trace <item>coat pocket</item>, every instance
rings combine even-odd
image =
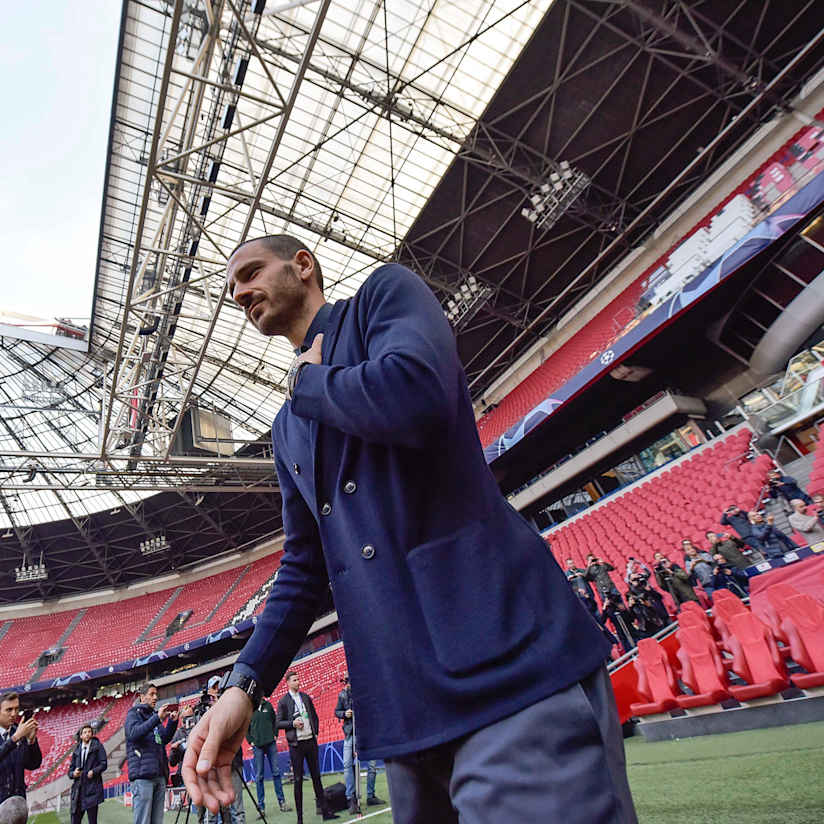
[[[408,554],[407,561],[413,583],[437,660],[446,671],[455,675],[467,674],[513,654],[527,644],[537,632],[537,619],[533,600],[524,589],[531,589],[531,583],[521,575],[517,562],[506,557],[508,548],[491,541],[483,522],[476,521],[443,538],[417,546]]]

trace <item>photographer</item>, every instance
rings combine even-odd
[[[354,754],[356,747],[354,732],[354,710],[348,673],[342,677],[341,681],[344,685],[338,696],[335,712],[336,717],[341,720],[344,735],[343,754],[343,765],[345,780],[346,795],[350,813],[356,814],[360,812],[355,787],[356,779],[354,773]],[[367,762],[367,806],[381,805],[386,803],[375,795],[375,785],[377,770],[376,761],[371,760]]]
[[[128,710],[125,725],[129,777],[133,798],[134,824],[163,824],[164,797],[169,774],[169,767],[165,747],[171,740],[177,728],[177,712],[170,709],[168,705],[162,707],[156,713],[157,689],[154,684],[146,683],[139,689],[138,703]]]
[[[614,571],[615,567],[592,554],[587,555],[587,568],[584,575],[585,580],[594,582],[599,594],[603,600],[606,596],[611,594],[620,601],[621,596],[614,583],[610,577],[609,572]]]
[[[9,692],[0,695],[0,804],[14,796],[26,797],[26,788],[24,771],[37,769],[42,764],[42,756],[37,740],[37,721],[32,717],[22,719],[18,726],[15,722],[19,716],[19,697],[17,693]]]
[[[633,616],[626,608],[620,596],[610,592],[605,598],[602,611],[597,620],[605,628],[606,620],[610,621],[618,637],[619,643],[624,653],[629,652],[636,644],[633,628]]]
[[[585,571],[575,566],[573,559],[569,558],[566,561],[566,566],[565,575],[569,583],[575,593],[593,617],[597,618],[598,608],[592,588],[586,577]]]
[[[728,533],[718,534],[713,531],[707,531],[705,536],[709,544],[709,552],[713,555],[720,553],[728,564],[738,569],[745,569],[753,563],[749,558],[750,551],[745,549],[744,542]]]
[[[641,561],[633,556],[628,556],[625,574],[625,581],[628,585],[634,573],[645,573],[648,579],[652,573],[650,569]]]
[[[790,524],[804,539],[810,545],[815,544],[824,540],[824,528],[819,519],[819,515],[817,511],[811,515],[807,515],[805,502],[799,498],[791,500],[793,511],[788,519]]]
[[[757,541],[752,534],[752,527],[747,512],[735,505],[729,505],[722,514],[720,519],[720,523],[725,526],[731,526],[738,534],[741,539],[749,545],[756,549],[761,549]]]
[[[684,555],[685,569],[695,582],[699,583],[710,597],[714,589],[713,580],[713,561],[711,553],[699,550],[689,539],[683,539],[682,544]]]
[[[714,579],[714,589],[728,589],[743,599],[748,596],[749,590],[748,577],[746,573],[729,565],[721,554],[717,553],[713,557],[715,564],[713,571]]]
[[[763,516],[759,511],[753,510],[748,515],[752,528],[754,537],[759,545],[760,551],[768,558],[781,558],[784,553],[799,548],[783,531],[774,525],[774,516],[770,513],[765,520]],[[756,561],[752,557],[749,562]]]
[[[790,476],[784,475],[777,469],[773,469],[768,474],[768,493],[771,499],[783,498],[786,503],[791,505],[792,499],[799,499],[808,505],[813,502],[809,495],[801,489],[794,478]]]
[[[654,570],[656,580],[660,588],[670,593],[678,608],[686,601],[700,602],[692,586],[689,582],[689,574],[678,565],[673,563],[660,552],[656,552],[654,556],[656,563]]]
[[[102,775],[107,768],[107,754],[102,744],[94,734],[91,725],[85,724],[78,733],[79,741],[72,754],[67,776],[72,779],[70,808],[71,812],[71,824],[79,824],[85,811],[89,824],[96,824],[97,820],[98,807],[104,799]]]
[[[635,572],[630,579],[627,595],[633,597],[638,601],[652,609],[662,626],[669,624],[670,619],[661,594],[649,585],[650,572]]]

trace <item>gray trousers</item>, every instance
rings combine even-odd
[[[638,824],[627,780],[623,743],[607,669],[601,668],[586,679],[513,715],[456,741],[414,754],[387,760],[386,765],[394,824],[483,824],[502,821],[577,824]]]

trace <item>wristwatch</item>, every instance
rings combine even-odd
[[[293,362],[287,374],[286,383],[286,399],[290,401],[293,397],[299,374],[302,368],[308,365],[308,361],[301,361],[296,359]]]
[[[230,687],[238,687],[250,697],[253,707],[257,707],[260,703],[262,696],[262,688],[255,679],[232,670],[224,674],[218,685],[218,689],[220,694]]]

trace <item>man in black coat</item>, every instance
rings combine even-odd
[[[19,697],[17,693],[10,692],[0,695],[0,803],[14,796],[26,797],[26,789],[24,771],[37,769],[42,764],[42,756],[37,740],[37,721],[33,718],[22,721],[18,726],[15,722],[19,715]]]
[[[288,691],[279,701],[277,707],[277,727],[284,730],[289,747],[289,753],[294,779],[294,797],[298,824],[303,824],[303,809],[302,804],[304,764],[305,758],[312,781],[318,808],[322,811],[323,821],[339,817],[328,810],[320,775],[317,739],[319,727],[318,716],[311,697],[306,693],[299,691],[300,680],[297,672],[291,670],[285,674]]]
[[[84,811],[87,815],[88,824],[96,824],[98,807],[104,800],[102,775],[107,768],[107,754],[101,742],[94,736],[92,727],[87,724],[82,727],[79,734],[79,741],[72,754],[68,774],[73,783],[71,789],[71,824],[80,824]]]

